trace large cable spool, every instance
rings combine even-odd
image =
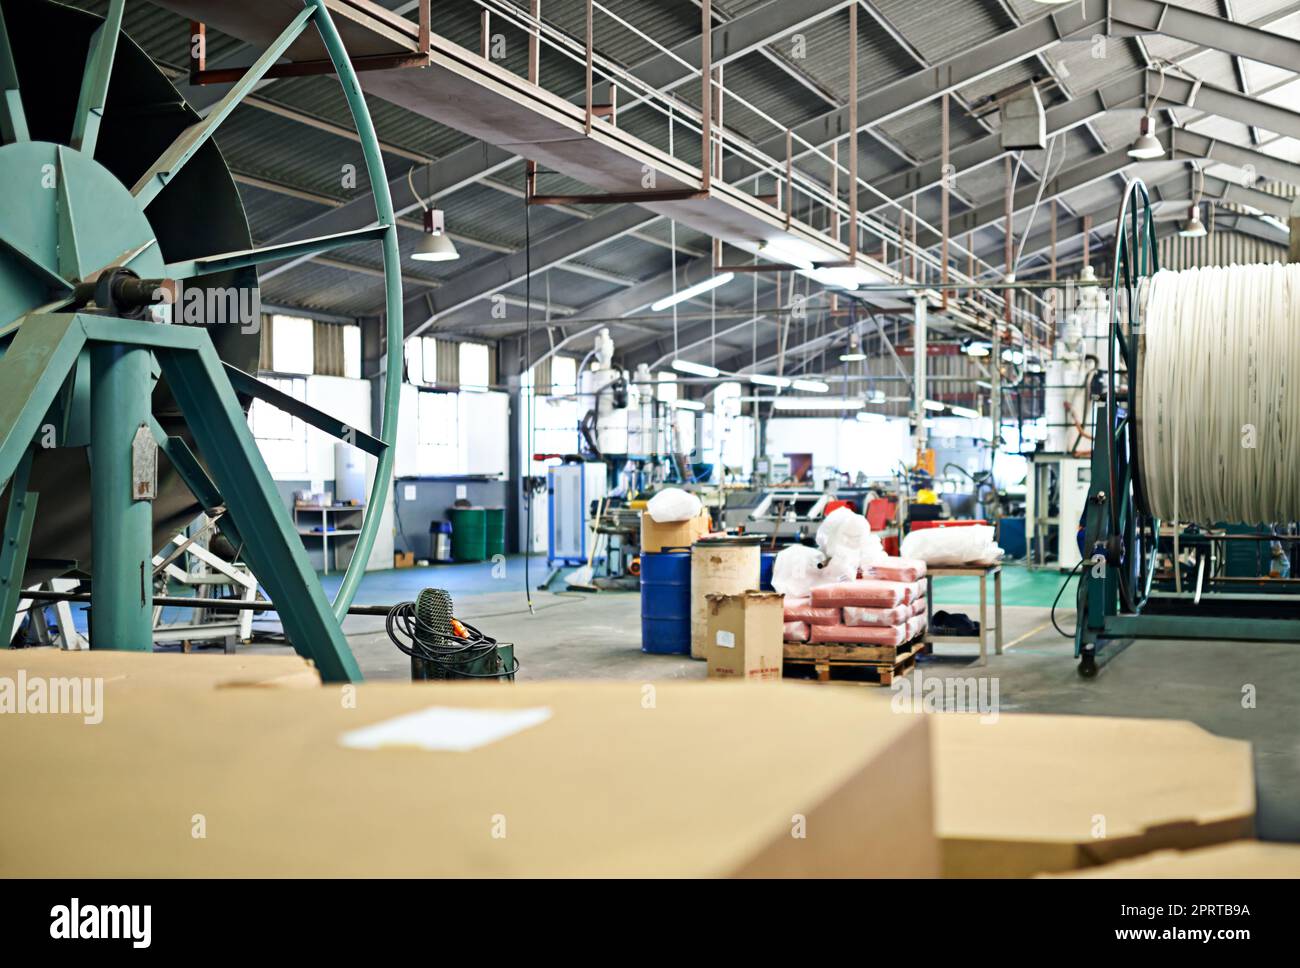
[[[81,59],[103,19],[49,0],[0,0],[30,128],[29,141],[0,144],[0,177],[5,191],[0,237],[43,260],[56,239],[39,231],[46,218],[54,218],[56,192],[41,182],[45,164],[56,164],[69,192],[94,199],[105,220],[75,226],[83,259],[93,257],[96,247],[112,246],[112,234],[137,228],[157,238],[157,245],[136,264],[144,275],[161,275],[165,264],[208,254],[247,249],[253,244],[237,187],[215,143],[205,144],[145,216],[116,203],[169,143],[200,118],[178,94],[171,81],[125,33],[120,36],[108,99],[93,160],[68,145],[82,80]],[[59,562],[76,562],[82,572],[90,563],[90,465],[85,447],[38,449],[32,471],[31,490],[59,497],[43,501],[33,527],[25,585],[65,573]],[[0,331],[49,300],[32,270],[10,251],[0,246]],[[155,548],[192,520],[200,507],[166,461],[159,465],[158,496],[153,506]],[[257,369],[259,336],[232,325],[207,326],[220,358],[243,370]],[[200,277],[191,283],[200,287],[254,289],[258,283],[255,269],[247,268]],[[176,406],[162,383],[154,395],[154,414],[170,433],[183,433]],[[52,51],[77,52],[71,59],[52,56]],[[8,505],[7,494],[0,498],[0,521]]]
[[[1143,510],[1156,519],[1212,525],[1221,521],[1259,525],[1300,520],[1300,483],[1289,470],[1300,460],[1300,266],[1274,264],[1161,270],[1141,284],[1142,323],[1137,344],[1138,373],[1134,382],[1141,418],[1137,437]]]
[[[403,326],[397,227],[379,143],[359,81],[330,11],[331,0],[269,5],[263,23],[279,32],[208,114],[201,119],[157,66],[122,30],[126,0],[111,0],[103,18],[48,0],[0,0],[0,186],[0,356],[17,341],[40,341],[31,335],[52,315],[84,312],[136,321],[171,283],[211,294],[237,292],[256,307],[257,265],[364,243],[381,247],[385,285],[384,340],[387,373],[400,370]],[[300,41],[336,74],[347,102],[373,196],[376,222],[357,230],[254,248],[238,191],[213,137],[268,70]],[[30,449],[32,470],[23,490],[44,495],[27,547],[24,586],[68,572],[85,577],[91,562],[90,399],[93,380],[88,353],[82,354],[50,412],[62,426],[17,445],[6,439],[3,487],[16,470],[15,447]],[[334,618],[341,621],[358,589],[391,487],[400,382],[386,380],[377,435],[358,445],[378,458],[355,550],[333,602]],[[204,327],[220,361],[243,372],[257,368],[260,328],[237,324],[206,302],[154,322]],[[200,506],[168,462],[162,462],[150,510],[154,548],[194,517]],[[195,419],[195,388],[174,383],[175,398],[191,398],[185,418],[165,382],[158,382],[150,406],[157,436],[193,441],[185,427]],[[248,453],[213,439],[198,458],[227,468],[225,501],[237,526],[239,514],[262,514],[263,495],[232,499],[230,466],[248,461]],[[149,301],[117,299],[114,279],[155,280]],[[329,659],[340,658],[332,672],[351,678],[357,673],[344,644],[330,632]],[[36,384],[19,381],[25,389],[6,400],[13,412],[24,414]],[[318,615],[315,601],[301,611],[300,640]],[[279,520],[274,534],[257,537],[282,548],[289,523]],[[216,378],[249,388],[245,374],[226,374]],[[214,0],[202,9],[216,12],[222,5]],[[134,375],[122,385],[144,382]]]

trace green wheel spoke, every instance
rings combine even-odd
[[[276,40],[249,69],[204,119],[183,131],[144,174],[131,190],[144,208],[177,176],[184,166],[207,142],[240,103],[256,88],[267,72],[283,55],[316,15],[318,9],[312,4],[297,15]]]
[[[363,242],[382,240],[389,229],[388,225],[379,224],[360,229],[303,240],[221,254],[168,265],[167,272],[169,278],[186,279],[215,272],[226,271],[272,262],[314,255]]]
[[[2,9],[0,9],[0,137],[7,143],[31,140],[22,103],[21,94],[15,63]]]
[[[120,34],[125,0],[111,0],[104,21],[94,33],[91,38],[85,70],[83,74],[71,140],[72,147],[90,156],[94,156]]]

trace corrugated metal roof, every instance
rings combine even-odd
[[[368,189],[357,142],[311,125],[312,118],[350,130],[352,123],[334,77],[278,79],[255,95],[281,112],[241,106],[217,135],[218,146],[237,175],[255,239],[268,239]],[[919,59],[932,64],[1059,8],[1033,0],[871,0],[887,29],[866,8],[859,11],[860,92],[866,93],[918,71]],[[737,135],[758,142],[847,101],[848,11],[842,10],[800,29],[804,43],[797,58],[786,38],[774,48],[785,65],[757,52],[729,64],[724,72],[726,88],[775,120],[776,127],[729,98],[722,121]],[[1051,70],[1068,95],[1078,96],[1144,67],[1138,41],[1113,37],[1100,44],[1089,38],[1007,66],[963,87],[954,98],[951,129],[954,148],[984,136],[998,124],[994,114],[980,124],[967,116],[965,105]],[[372,310],[382,299],[380,279],[309,262],[270,281],[265,300],[341,313]],[[524,202],[512,193],[474,184],[440,199],[453,235],[512,250],[524,245]],[[933,100],[880,125],[875,133],[860,138],[860,173],[873,181],[909,167],[899,152],[926,162],[939,156],[939,104]],[[368,100],[380,139],[392,147],[383,157],[388,178],[400,177],[414,162],[410,155],[439,158],[475,142],[455,130],[373,97]],[[694,0],[601,0],[604,6],[665,46],[697,37],[701,13]],[[149,4],[128,3],[125,30],[157,60],[179,70],[186,67],[189,29],[185,20]],[[631,279],[651,277],[669,266],[668,250],[625,235],[583,255],[580,262],[598,271]],[[1232,58],[1213,51],[1189,57],[1191,45],[1168,38],[1147,36],[1142,42],[1152,58],[1186,58],[1187,69],[1209,82],[1236,90],[1239,70]],[[597,47],[601,55],[629,68],[656,53],[658,48],[597,12]],[[480,43],[480,5],[469,0],[447,0],[436,5],[436,30],[475,51]],[[1300,80],[1285,84],[1291,73],[1246,61],[1247,82],[1264,100],[1300,111]],[[1000,162],[957,174],[957,192],[981,206],[1001,199],[1004,175]],[[413,279],[438,279],[473,271],[501,256],[466,241],[460,262],[428,266],[405,263],[402,270]],[[544,49],[541,69],[546,88],[576,98],[584,85],[580,64]],[[623,111],[619,125],[654,145],[667,148],[668,134],[663,114],[644,108]],[[584,32],[584,0],[544,0],[544,21],[577,38]],[[1102,150],[1082,127],[1058,143],[1051,168],[1073,168]],[[1194,119],[1194,112],[1179,111],[1180,119],[1210,136],[1252,147],[1250,132],[1234,119]],[[528,211],[534,242],[577,223],[578,217],[559,208],[539,206]],[[524,34],[497,16],[492,29],[506,40],[501,65],[522,75],[527,60]],[[1133,139],[1136,116],[1128,113],[1094,120],[1092,130],[1112,150]],[[1122,181],[1110,178],[1063,196],[1067,206],[1092,207],[1118,199]],[[1293,0],[1233,0],[1238,21],[1257,24],[1293,7]],[[566,304],[612,291],[610,282],[566,272]],[[209,30],[209,61],[253,57],[246,46]],[[713,0],[720,22],[751,12],[769,0]],[[709,251],[708,236],[678,225],[678,243],[684,258]],[[1300,141],[1267,138],[1255,149],[1300,162]],[[545,191],[570,194],[586,190],[578,180],[546,172],[542,177]],[[678,129],[675,148],[685,161],[698,157],[698,137]],[[376,252],[360,247],[331,254],[374,270]],[[517,193],[522,187],[523,165],[514,165],[492,177]],[[1220,17],[1221,0],[1179,0],[1178,5]],[[1264,28],[1300,37],[1300,12]],[[927,219],[937,212],[937,192],[920,197],[917,210]],[[1041,153],[1026,153],[1022,186],[1042,164]],[[108,0],[69,0],[77,6],[102,15]],[[676,94],[684,103],[695,104],[699,85],[688,82]],[[666,241],[670,226],[659,219],[642,232]],[[828,177],[826,163],[811,160],[804,169],[810,176]],[[404,228],[401,245],[406,253],[419,236]],[[351,164],[357,170],[355,188],[343,183]],[[745,280],[736,298],[746,298],[753,280]],[[1048,90],[1048,103],[1065,95]],[[392,9],[402,0],[383,0]]]

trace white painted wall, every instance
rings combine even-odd
[[[823,417],[811,418],[775,418],[768,421],[765,453],[769,458],[778,460],[788,453],[812,453],[815,480],[820,481],[836,471],[848,473],[851,477],[861,472],[870,477],[883,477],[897,472],[899,461],[908,460],[910,449],[907,421],[901,419],[867,423],[852,418],[845,420]]]

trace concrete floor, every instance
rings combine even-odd
[[[1077,676],[1071,642],[1058,635],[1049,622],[1049,607],[1060,577],[1009,566],[1004,589],[1005,655],[991,656],[987,673],[998,677],[1001,711],[1182,719],[1194,721],[1214,734],[1251,741],[1254,749],[1259,807],[1258,832],[1263,839],[1300,841],[1300,644],[1143,641],[1124,651],[1092,681]],[[357,602],[383,604],[412,599],[425,586],[445,587],[453,594],[457,614],[500,640],[516,642],[520,681],[563,678],[655,680],[705,677],[704,664],[684,657],[652,655],[640,652],[639,594],[626,592],[533,592],[534,615],[529,614],[523,593],[523,560],[515,557],[502,567],[463,565],[373,573],[365,578]],[[381,618],[349,617],[344,627],[363,673],[371,679],[408,679],[410,661],[388,641]],[[921,666],[924,675],[969,675],[977,647],[944,646]],[[935,608],[972,605],[976,600],[974,582],[953,578],[935,589]],[[871,701],[889,701],[889,689],[852,685]],[[1058,608],[1057,621],[1067,632],[1073,628],[1073,610]],[[1255,708],[1243,708],[1243,688],[1255,686]],[[534,561],[530,566],[534,586],[544,574],[544,566]],[[331,595],[337,584],[337,577],[324,580]],[[275,629],[274,622],[258,621],[258,628]],[[276,650],[276,645],[254,645],[254,650]]]

